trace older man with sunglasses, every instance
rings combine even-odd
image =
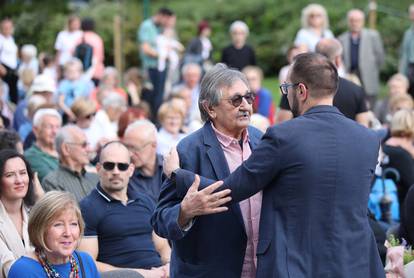
[[[184,199],[178,199],[175,191],[176,187],[172,179],[164,183],[160,194],[158,206],[153,216],[153,222],[154,230],[161,236],[172,240],[171,277],[224,277],[228,278],[255,277],[256,267],[256,253],[262,196],[260,192],[245,201],[230,206],[228,210],[222,213],[197,217],[197,203],[191,200],[191,190]],[[181,140],[177,147],[179,154],[182,168],[213,179],[222,179],[226,177],[244,161],[248,158],[252,150],[260,140],[261,132],[249,126],[254,95],[250,90],[246,76],[237,70],[227,68],[224,64],[218,64],[206,74],[201,83],[201,89],[198,103],[202,117],[206,123],[202,128]],[[183,216],[191,215],[192,221],[186,223],[182,222]]]
[[[134,171],[134,166],[131,162],[129,150],[121,142],[112,141],[102,147],[99,161],[96,167],[100,181],[97,186],[80,204],[85,224],[85,230],[80,249],[89,253],[96,261],[97,267],[100,272],[114,271],[119,272],[116,277],[134,277],[121,271],[128,269],[134,271],[145,277],[167,277],[171,250],[167,241],[155,235],[150,224],[150,217],[154,209],[154,202],[145,194],[135,194],[128,191],[129,180]],[[106,277],[112,277],[109,273]]]
[[[67,191],[73,193],[78,202],[89,194],[98,182],[98,176],[94,173],[87,172],[85,167],[89,165],[89,157],[90,149],[85,134],[78,126],[70,124],[61,128],[57,134],[55,140],[55,144],[59,157],[59,168],[49,173],[42,181],[42,185],[45,191],[56,190]]]

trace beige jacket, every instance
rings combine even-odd
[[[22,207],[23,221],[23,235],[24,245],[22,240],[18,234],[18,232],[14,225],[1,201],[0,202],[0,278],[6,278],[12,264],[19,258],[34,249],[29,243],[28,226],[28,209],[24,206]]]

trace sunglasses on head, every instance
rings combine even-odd
[[[227,99],[228,100],[229,100],[231,104],[235,107],[237,107],[241,105],[243,98],[247,101],[248,104],[252,104],[254,102],[255,98],[255,94],[253,92],[249,92],[244,95],[237,94],[232,97]]]
[[[128,163],[121,163],[107,162],[103,162],[102,164],[103,168],[107,171],[111,171],[112,170],[117,166],[118,170],[122,171],[126,171],[129,167],[130,164]]]

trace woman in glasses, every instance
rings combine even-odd
[[[328,16],[326,10],[322,5],[316,4],[308,4],[302,11],[301,21],[302,27],[298,32],[295,39],[294,44],[296,46],[306,46],[309,52],[314,52],[316,45],[321,38],[334,38],[333,34],[329,28],[329,21]]]

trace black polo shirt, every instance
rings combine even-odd
[[[99,183],[96,188],[86,197],[80,203],[82,213],[85,223],[85,237],[98,236],[99,251],[97,261],[107,263],[117,267],[128,268],[144,268],[148,269],[162,265],[160,257],[154,246],[152,239],[152,227],[150,223],[151,215],[155,208],[154,203],[148,196],[128,193],[128,203],[125,205],[118,200],[114,199],[103,190]]]

